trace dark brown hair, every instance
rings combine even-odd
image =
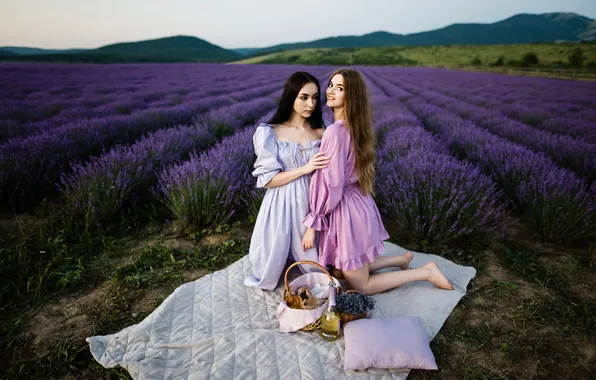
[[[274,116],[270,119],[269,124],[281,124],[288,121],[290,119],[293,109],[294,103],[300,91],[306,84],[311,83],[315,84],[317,88],[317,92],[316,103],[313,111],[310,117],[307,119],[312,129],[322,128],[323,126],[322,112],[320,102],[320,87],[319,82],[316,77],[306,72],[299,71],[292,74],[285,83],[283,93],[278,104],[278,107]]]

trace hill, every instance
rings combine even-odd
[[[71,62],[104,63],[145,62],[226,62],[238,59],[240,55],[198,38],[189,36],[176,36],[149,40],[112,44],[78,53],[64,54],[40,54],[36,55],[1,57],[5,60],[20,60],[50,62]]]
[[[7,61],[74,62],[105,63],[136,62],[228,62],[237,61],[243,58],[254,57],[260,62],[264,60],[277,63],[328,62],[335,64],[351,64],[355,62],[382,64],[415,64],[426,61],[399,53],[399,57],[392,53],[378,51],[370,57],[358,56],[332,53],[334,57],[320,57],[328,53],[318,52],[316,58],[310,53],[303,57],[304,49],[341,49],[403,47],[422,47],[471,46],[473,51],[479,50],[472,46],[487,45],[505,45],[565,42],[596,41],[596,21],[574,13],[546,13],[544,14],[519,14],[497,22],[488,24],[474,23],[464,23],[454,24],[435,30],[404,35],[380,31],[358,36],[337,36],[307,42],[289,43],[262,48],[243,48],[228,50],[196,37],[186,36],[178,36],[133,42],[117,43],[94,49],[52,50],[18,47],[0,47],[1,59]],[[289,55],[268,56],[271,52],[295,51]],[[497,48],[503,54],[508,55],[503,48]],[[467,50],[463,58],[467,59],[470,54]],[[438,57],[433,54],[432,61]],[[341,57],[348,59],[342,61]]]
[[[184,59],[190,59],[196,61],[202,60],[217,61],[227,61],[239,57],[236,53],[195,37],[187,36],[176,36],[172,37],[126,43],[120,43],[104,46],[91,52],[95,53],[122,54],[138,56],[151,55],[157,56],[170,55]]]
[[[1,50],[0,48],[0,57],[11,56],[17,56],[17,54],[11,51],[5,50]]]
[[[588,43],[546,43],[532,44],[437,46],[354,48],[333,48],[305,49],[279,52],[245,59],[235,62],[241,64],[287,64],[310,65],[383,65],[422,66],[452,68],[473,67],[477,69],[488,68],[506,67],[542,69],[557,69],[576,68],[571,65],[569,58],[577,49],[581,49],[581,53],[583,57],[582,67],[592,72],[596,72],[596,42]]]
[[[259,49],[246,49],[251,56],[274,52],[300,49],[323,48],[411,46],[514,44],[562,41],[596,41],[596,20],[572,13],[546,13],[544,14],[519,14],[497,22],[488,24],[476,23],[464,23],[454,24],[435,30],[404,35],[380,31],[359,36],[344,36],[332,37],[306,42],[281,44]],[[248,54],[240,50],[240,53]]]
[[[0,53],[7,52],[14,54],[21,55],[28,55],[51,54],[61,54],[80,53],[84,52],[89,49],[46,49],[25,47],[9,46],[0,47]]]

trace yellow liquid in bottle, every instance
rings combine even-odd
[[[328,340],[334,340],[338,338],[340,333],[340,318],[338,313],[332,312],[326,312],[321,319],[321,333],[320,335],[324,338]]]
[[[321,328],[319,334],[324,340],[334,340],[338,339],[340,335],[341,323],[341,319],[337,308],[336,301],[336,294],[335,285],[332,281],[330,284],[329,301],[328,299],[329,304],[323,315],[321,319]]]

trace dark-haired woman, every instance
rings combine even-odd
[[[267,290],[273,290],[278,283],[288,259],[296,261],[303,260],[318,261],[318,252],[316,247],[305,250],[302,245],[302,238],[307,228],[301,222],[309,212],[309,192],[310,178],[314,170],[325,168],[329,159],[321,155],[319,149],[324,130],[324,125],[320,103],[319,82],[315,77],[305,72],[296,72],[288,78],[276,113],[268,123],[263,123],[258,126],[253,137],[254,148],[257,157],[252,175],[257,178],[257,187],[267,189],[257,217],[250,244],[249,257],[253,267],[252,273],[244,281],[246,286],[256,287]],[[312,266],[300,266],[303,272],[317,269]]]

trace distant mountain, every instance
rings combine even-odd
[[[120,43],[108,45],[95,49],[91,49],[81,52],[76,52],[68,54],[42,54],[8,57],[9,60],[20,60],[54,62],[82,62],[105,63],[130,62],[226,62],[238,59],[241,55],[198,38],[189,36],[176,36],[135,42]]]
[[[239,48],[235,49],[229,49],[232,51],[240,55],[244,56],[251,55],[256,52],[260,50],[262,50],[262,48]]]
[[[0,48],[0,57],[7,56],[17,56],[17,54],[11,51],[5,50],[1,50]]]
[[[28,55],[51,54],[61,54],[80,53],[85,51],[89,49],[45,49],[25,47],[6,46],[4,47],[0,47],[0,52],[9,52],[20,55]]]
[[[332,37],[306,42],[282,44],[259,49],[250,49],[249,55],[259,55],[271,52],[300,49],[315,48],[362,47],[413,46],[444,45],[476,45],[528,43],[562,41],[596,41],[596,21],[592,19],[572,13],[547,13],[543,14],[519,14],[498,22],[488,24],[474,23],[453,24],[442,28],[430,31],[404,35],[380,31],[359,36],[344,36]]]
[[[380,31],[358,36],[337,36],[307,42],[289,43],[262,48],[242,48],[229,50],[195,37],[187,36],[176,36],[135,42],[117,43],[94,49],[50,50],[19,47],[8,47],[0,48],[2,60],[20,60],[54,62],[82,62],[105,63],[130,62],[229,62],[249,57],[290,50],[314,48],[355,48],[400,46],[517,44],[568,41],[596,41],[596,21],[574,13],[547,13],[543,14],[521,14],[490,24],[474,23],[454,24],[435,30],[404,35]]]
[[[171,37],[135,42],[120,43],[109,45],[90,51],[92,53],[122,54],[141,57],[146,56],[170,56],[174,59],[198,61],[227,61],[238,58],[238,54],[198,38],[189,36],[175,36]]]

